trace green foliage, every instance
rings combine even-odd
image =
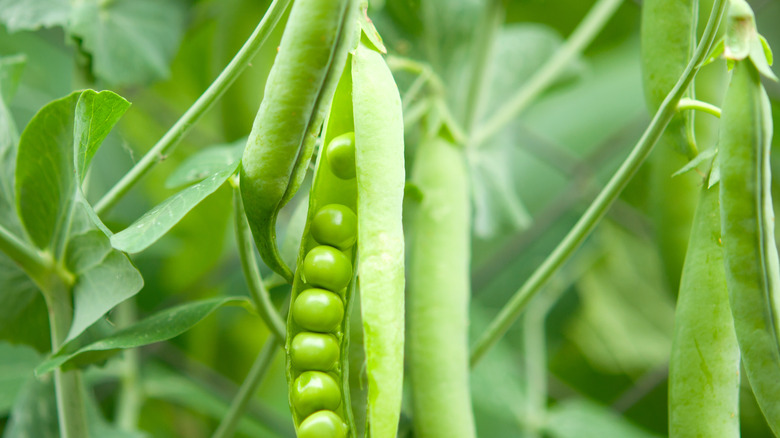
[[[64,437],[74,426],[58,419],[57,394],[85,394],[81,410],[91,437],[205,437],[217,430],[235,429],[237,436],[294,437],[283,354],[278,354],[291,287],[258,258],[250,239],[235,238],[248,227],[232,196],[239,188],[238,167],[285,29],[291,2],[284,0],[0,0],[0,370],[0,436]],[[465,165],[461,176],[439,169],[467,187],[468,197],[455,216],[468,226],[466,241],[445,240],[455,253],[424,260],[431,269],[470,246],[469,264],[436,281],[427,268],[414,272],[428,288],[452,284],[415,316],[423,320],[456,300],[451,293],[470,293],[467,321],[446,320],[473,343],[485,334],[499,312],[568,233],[623,162],[686,65],[691,53],[685,42],[702,33],[712,1],[699,1],[698,33],[673,33],[682,17],[666,22],[674,55],[654,37],[640,36],[641,7],[654,1],[375,0],[353,23],[364,32],[363,49],[384,57],[400,90],[407,176],[403,216],[407,248],[427,243],[414,219],[421,211],[435,219],[447,216],[450,202],[432,208],[427,186],[410,183],[411,168],[428,165],[421,142],[435,136],[447,141],[451,158]],[[673,333],[693,330],[694,323],[674,322],[674,298],[695,200],[690,189],[715,186],[720,178],[716,117],[731,67],[747,62],[763,76],[770,109],[780,108],[770,47],[780,45],[780,6],[771,2],[753,2],[754,9],[733,12],[720,26],[730,34],[713,46],[686,97],[689,104],[667,130],[665,152],[635,171],[623,193],[579,236],[582,247],[566,254],[523,305],[528,308],[469,372],[469,387],[426,395],[437,401],[470,395],[476,436],[649,438],[669,435],[667,385]],[[373,273],[388,274],[395,266],[377,268],[353,280],[355,301],[346,307],[337,330],[343,399],[354,438],[365,435],[376,369],[400,358],[400,349],[362,347],[390,305],[379,305],[366,316],[358,293]],[[335,185],[316,185],[307,155],[295,156],[295,198],[286,189],[275,226],[281,260],[295,267],[301,245],[318,245],[307,231],[307,220],[336,190]],[[405,378],[392,377],[393,389],[405,391],[398,436],[421,437],[419,407],[412,402],[417,361],[436,377],[443,361],[453,369],[467,370],[465,344],[458,355],[428,351],[404,358]],[[769,382],[749,370],[739,389],[741,437],[762,438],[772,433],[761,410],[778,406]],[[384,105],[370,104],[355,116],[352,95],[339,89],[325,130],[312,126],[308,144],[324,165],[323,145]],[[251,49],[216,89],[205,91],[248,38]],[[644,108],[643,71],[660,81]],[[107,204],[106,195],[131,171],[139,175]],[[333,344],[325,357],[304,357],[313,368],[332,363]],[[653,62],[640,59],[640,45],[659,44]],[[254,41],[249,35],[269,8],[272,13]],[[277,98],[288,98],[286,78],[276,78]],[[373,120],[372,135],[388,127],[387,120]],[[712,105],[693,119],[696,100]],[[701,180],[707,163],[716,162],[707,181]],[[773,241],[761,239],[770,257]],[[389,131],[400,139],[400,123]],[[313,183],[317,199],[306,198]],[[370,240],[379,248],[382,234]]]

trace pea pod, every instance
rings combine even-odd
[[[669,368],[669,437],[674,438],[693,437],[726,438],[739,437],[739,378],[740,356],[730,309],[723,260],[723,250],[720,240],[720,217],[718,195],[718,188],[709,188],[705,185],[701,193],[694,220],[681,280],[675,316],[675,328]]]
[[[327,147],[337,135],[352,129],[350,65],[345,62],[346,67],[337,88],[323,138],[325,147],[321,148],[317,161],[309,199],[309,208],[291,294],[292,304],[288,319],[286,344],[287,358],[286,372],[289,384],[291,409],[298,436],[356,436],[350,399],[348,365],[350,310],[353,300],[355,285],[354,267],[357,261],[357,218],[357,182],[354,178],[342,179],[335,175],[326,158]],[[337,383],[337,387],[330,385],[319,392],[307,390],[307,386],[315,388],[328,378]],[[312,413],[307,407],[322,401],[331,401],[327,409]],[[319,253],[331,255],[319,260],[314,260]],[[319,372],[319,379],[311,379],[311,372]],[[300,394],[308,392],[311,396],[301,398]],[[333,359],[334,350],[337,350],[337,358]],[[317,435],[319,429],[326,435]],[[334,407],[333,400],[340,401]]]
[[[440,136],[421,142],[416,157],[411,179],[421,191],[423,198],[413,220],[413,236],[411,245],[408,302],[408,348],[415,435],[423,437],[475,437],[475,431],[469,386],[468,332],[470,235],[470,220],[468,176],[463,157],[458,149]]]
[[[241,192],[249,223],[261,256],[267,265],[286,279],[292,282],[292,271],[280,258],[277,246],[275,226],[278,213],[299,188],[310,161],[315,139],[321,125],[325,109],[330,102],[346,56],[347,47],[338,43],[345,38],[345,26],[350,0],[297,0],[293,5],[277,56],[266,83],[265,92],[244,152],[241,169]]]
[[[693,112],[689,111],[677,115],[671,120],[650,158],[650,189],[648,195],[649,209],[670,290],[677,290],[696,204],[698,178],[694,173],[686,173],[672,178],[672,174],[684,166],[693,154],[692,139],[689,135],[693,122]],[[640,36],[642,77],[648,111],[655,113],[684,70],[692,53],[695,40],[696,6],[699,0],[645,0],[642,4]]]
[[[735,328],[747,376],[760,407],[775,435],[780,436],[780,352],[778,326],[778,301],[780,297],[780,270],[774,236],[774,215],[772,209],[769,154],[772,134],[771,108],[757,69],[750,58],[735,62],[723,106],[719,147],[721,220],[726,276]]]
[[[358,187],[358,246],[360,254],[359,271],[360,293],[368,385],[368,398],[367,413],[370,436],[377,438],[391,438],[396,436],[400,414],[403,379],[404,325],[404,238],[402,226],[402,207],[405,181],[403,121],[400,96],[392,75],[381,54],[361,42],[353,57],[352,67],[354,124],[356,155],[356,176]]]

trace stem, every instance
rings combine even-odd
[[[588,13],[573,32],[569,38],[528,81],[526,85],[522,88],[501,107],[495,112],[493,116],[473,133],[470,144],[477,146],[494,135],[510,122],[558,78],[565,67],[569,65],[574,58],[578,56],[604,26],[621,4],[623,0],[599,0]]]
[[[258,25],[236,55],[208,88],[181,117],[126,175],[122,177],[95,205],[95,210],[98,215],[103,215],[112,207],[155,165],[160,162],[169,154],[188,131],[226,90],[249,64],[250,60],[255,56],[283,14],[291,0],[274,0]]]
[[[272,361],[278,349],[281,339],[272,334],[266,342],[257,357],[244,381],[240,387],[227,412],[220,423],[212,438],[225,438],[233,436],[236,428],[251,399],[265,376]]]
[[[483,12],[482,20],[477,28],[477,34],[472,49],[471,75],[469,79],[469,87],[467,91],[463,124],[466,131],[471,130],[479,113],[480,96],[482,96],[485,84],[484,77],[492,50],[496,30],[500,27],[503,17],[503,11],[501,0],[489,0]]]
[[[538,299],[531,302],[531,309],[536,310],[526,313],[523,320],[525,376],[527,388],[525,420],[526,437],[531,438],[537,438],[541,436],[540,429],[546,415],[547,391],[547,354],[545,340],[545,319],[548,306]]]
[[[445,95],[445,87],[443,81],[428,64],[408,58],[391,55],[386,56],[386,62],[388,66],[393,72],[400,71],[404,71],[426,77],[426,81],[429,81],[434,93],[438,95]]]
[[[26,274],[37,283],[43,279],[49,271],[53,264],[52,260],[22,240],[0,224],[0,252],[4,253],[12,260],[23,269]]]
[[[233,198],[235,230],[241,263],[242,268],[251,297],[257,311],[273,335],[280,339],[284,339],[286,331],[285,324],[273,304],[262,280],[254,253],[253,241],[245,215],[240,192],[238,186],[234,186],[234,194]]]
[[[696,110],[704,112],[712,115],[718,118],[722,117],[721,116],[721,109],[718,107],[709,103],[693,99],[685,98],[681,98],[677,106],[677,110],[681,112],[685,110]]]
[[[404,113],[410,104],[417,96],[426,84],[428,80],[428,74],[425,72],[421,72],[415,80],[403,95],[402,98],[402,106]]]
[[[89,436],[85,408],[85,398],[80,370],[64,371],[60,368],[56,368],[54,375],[60,434],[64,438],[84,438]],[[71,303],[71,294],[67,287],[56,274],[52,274],[50,283],[44,290],[49,316],[52,347],[52,351],[56,353],[66,338],[72,322],[73,311]]]
[[[136,429],[143,400],[143,395],[139,379],[139,366],[140,360],[138,348],[130,348],[123,351],[123,359],[120,392],[116,410],[116,424],[123,430],[131,431]],[[116,322],[118,327],[122,328],[130,325],[136,321],[137,313],[134,300],[132,298],[117,306]]]
[[[595,227],[650,153],[653,147],[676,112],[677,104],[698,70],[712,43],[727,3],[726,0],[715,0],[709,20],[702,36],[701,43],[680,78],[665,99],[644,133],[627,158],[575,225],[552,252],[513,296],[474,345],[471,356],[471,366],[475,365],[493,344],[498,341],[522,312],[530,299],[534,296],[558,268],[569,258]]]

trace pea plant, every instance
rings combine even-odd
[[[780,44],[780,5],[770,1],[722,0],[564,1],[460,0],[175,0],[0,0],[0,431],[3,437],[297,437],[303,438],[486,437],[780,437],[780,263],[774,231],[773,110],[780,102],[770,46]]]

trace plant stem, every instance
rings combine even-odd
[[[247,376],[240,387],[238,392],[232,402],[228,411],[220,423],[212,438],[225,438],[233,436],[236,428],[247,406],[263,379],[279,347],[281,338],[277,338],[275,335],[271,334],[258,355]]]
[[[627,158],[575,225],[552,252],[513,296],[474,345],[472,349],[471,362],[472,367],[478,362],[491,346],[499,340],[521,313],[527,304],[559,267],[569,258],[595,227],[650,153],[653,147],[676,112],[677,104],[698,70],[713,41],[727,3],[726,0],[715,0],[713,9],[699,45],[694,55],[674,87],[666,97],[644,133]]]
[[[491,118],[473,132],[469,143],[475,147],[481,144],[494,135],[510,122],[556,80],[573,59],[578,56],[604,26],[621,4],[623,0],[599,0],[588,13],[573,32],[568,39],[528,81],[526,85],[522,88],[494,113]]]
[[[291,0],[274,0],[258,25],[236,55],[208,88],[181,117],[141,159],[138,163],[113,186],[95,205],[95,210],[98,215],[103,215],[112,207],[155,165],[160,162],[169,154],[188,131],[226,90],[249,64],[250,60],[255,56],[285,11]]]
[[[64,438],[84,438],[89,436],[85,408],[85,399],[82,379],[80,370],[63,371],[61,368],[57,368],[54,374],[60,436]],[[52,273],[47,287],[43,290],[48,309],[52,347],[53,352],[58,350],[66,338],[71,325],[73,314],[70,292],[67,287],[57,275]]]
[[[696,110],[704,112],[712,115],[720,119],[721,113],[721,109],[718,107],[709,103],[693,99],[685,98],[681,98],[677,106],[677,111],[692,110]]]
[[[139,352],[137,348],[130,348],[123,351],[122,371],[120,392],[116,410],[116,425],[123,430],[131,431],[136,429],[143,400],[143,395],[139,379]],[[132,298],[117,306],[116,322],[118,327],[123,328],[129,326],[137,320],[137,313],[134,299]]]
[[[547,393],[547,357],[545,331],[545,324],[546,314],[549,309],[548,300],[540,300],[544,296],[540,296],[529,304],[530,311],[523,316],[523,331],[525,374],[527,392],[525,412],[525,430],[527,438],[537,438],[541,436],[540,430],[546,415]]]
[[[285,324],[273,304],[262,280],[254,253],[253,240],[245,215],[240,192],[238,186],[234,184],[233,191],[234,219],[236,236],[242,268],[251,297],[257,311],[273,335],[280,339],[284,339],[286,331]]]
[[[483,12],[482,18],[477,28],[477,32],[472,49],[472,56],[471,69],[464,109],[463,127],[467,132],[471,131],[474,123],[479,114],[480,98],[483,94],[485,83],[484,76],[491,54],[496,31],[500,26],[503,19],[503,8],[500,0],[488,0]]]
[[[52,265],[52,260],[36,249],[22,240],[0,224],[0,252],[5,254],[18,265],[19,265],[30,278],[37,282],[41,281]]]

